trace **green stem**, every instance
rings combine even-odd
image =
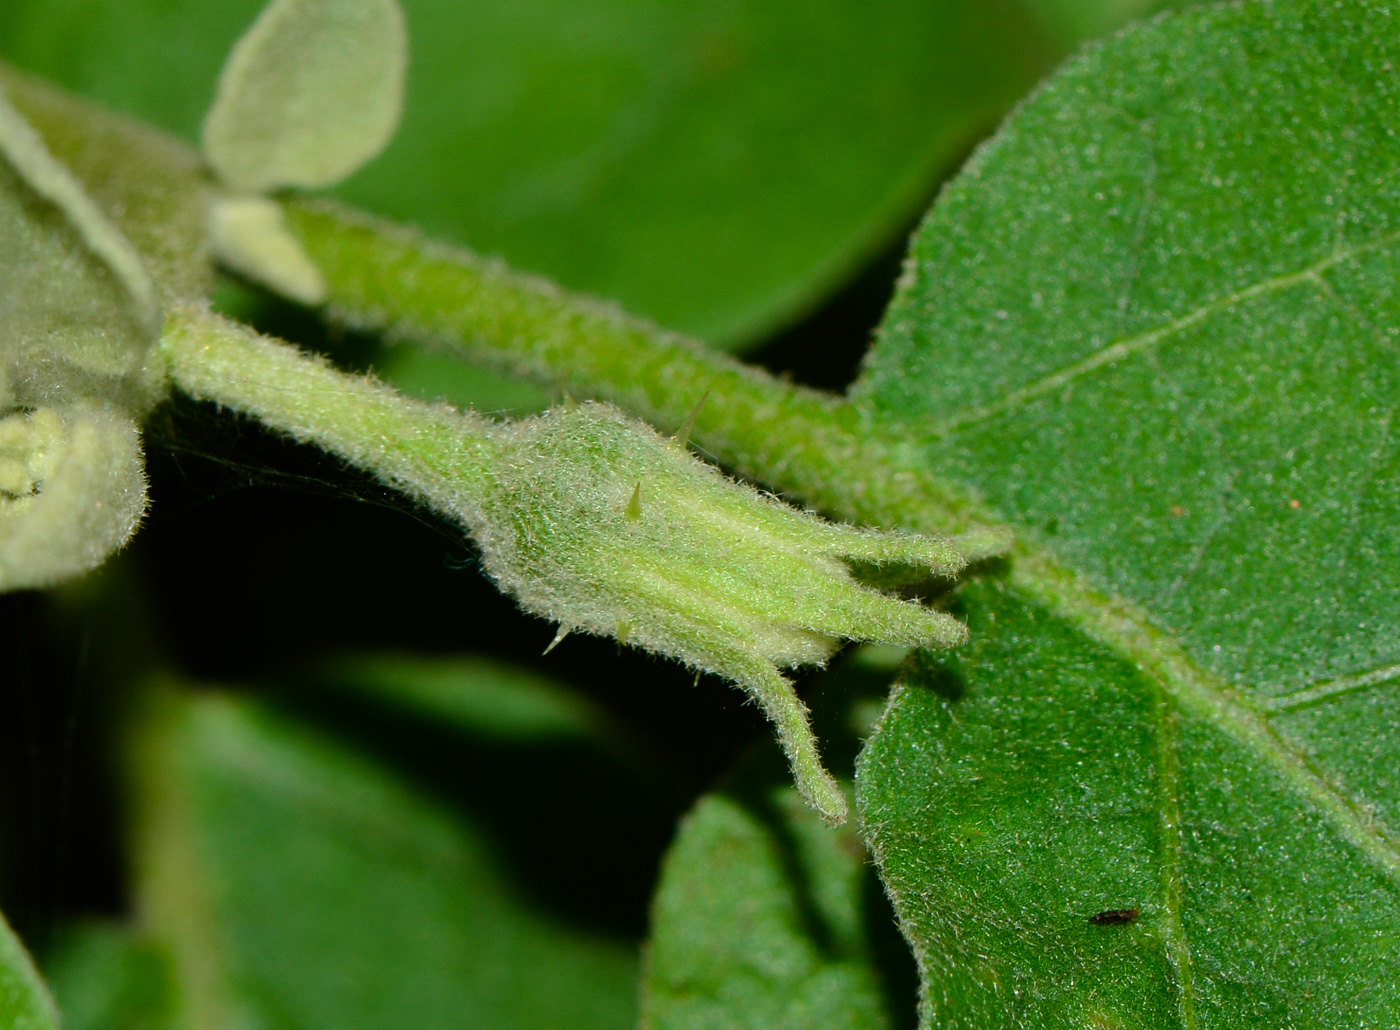
[[[490,469],[502,458],[491,434],[492,423],[480,416],[410,399],[372,379],[350,375],[294,347],[261,336],[237,324],[190,305],[172,306],[160,346],[175,384],[190,395],[247,414],[302,441],[314,443],[440,509],[466,514],[479,509],[489,485]]]
[[[794,385],[594,299],[572,295],[543,280],[513,272],[500,263],[430,241],[404,229],[322,201],[294,200],[287,205],[291,226],[326,279],[332,316],[355,328],[378,332],[394,339],[443,348],[467,360],[613,402],[660,427],[673,431],[695,416],[692,435],[699,445],[727,466],[839,515],[872,523],[917,522],[919,529],[949,531],[964,526],[966,502],[924,474],[899,468],[897,447],[862,430],[860,413],[844,398]]]
[[[971,519],[969,501],[954,486],[934,480],[922,469],[921,455],[871,430],[855,406],[841,397],[798,387],[593,299],[568,294],[549,283],[326,202],[293,199],[286,204],[293,228],[330,283],[330,313],[349,324],[450,351],[466,359],[609,401],[668,430],[680,427],[704,396],[692,436],[712,456],[735,471],[850,520],[939,532],[957,532]],[[0,64],[0,79],[17,105],[142,253],[169,304],[208,295],[209,269],[206,222],[211,185],[198,155],[182,143]]]

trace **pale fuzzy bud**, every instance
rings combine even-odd
[[[30,413],[17,412],[0,419],[0,590],[45,587],[94,568],[129,539],[145,510],[146,494],[138,432],[133,420],[117,411],[39,409]]]
[[[680,659],[692,667],[725,677],[749,690],[775,724],[803,794],[830,822],[845,819],[845,798],[820,763],[803,706],[779,668],[822,663],[846,640],[947,647],[965,640],[966,628],[948,615],[858,584],[847,563],[901,563],[949,577],[966,565],[963,555],[947,540],[833,524],[730,479],[639,422],[608,406],[591,403],[500,426],[492,435],[500,453],[486,498],[464,499],[458,510],[474,531],[488,572],[527,609],[570,629],[626,638],[627,643]]]

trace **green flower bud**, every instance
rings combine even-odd
[[[612,636],[738,683],[755,698],[776,726],[799,787],[812,805],[834,824],[846,818],[845,797],[821,764],[802,703],[780,669],[825,662],[845,640],[948,648],[966,639],[966,628],[951,616],[865,587],[853,578],[848,563],[910,565],[951,577],[967,563],[952,541],[833,524],[727,478],[654,430],[608,406],[591,403],[500,426],[492,435],[501,451],[484,504],[474,497],[458,509],[478,540],[487,572],[528,610],[560,623],[561,634],[577,630]]]

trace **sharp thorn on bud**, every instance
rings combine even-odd
[[[555,636],[551,642],[544,650],[543,655],[547,655],[559,645],[572,631],[572,628],[561,623]]]
[[[682,448],[686,446],[703,407],[711,391],[707,389],[672,438],[675,443]]]

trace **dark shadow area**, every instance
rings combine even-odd
[[[892,904],[873,864],[862,882],[862,898],[864,922],[874,964],[881,974],[881,983],[895,1030],[913,1030],[919,1025],[918,1004],[920,984],[919,971],[910,946],[901,934]]]
[[[748,356],[749,360],[803,385],[842,393],[855,378],[894,290],[908,244],[908,237],[917,223],[910,223],[846,285],[810,314]]]
[[[123,906],[125,870],[119,847],[121,828],[109,727],[118,706],[105,684],[92,675],[90,627],[74,637],[55,633],[48,617],[48,598],[34,591],[0,595],[0,653],[6,657],[0,683],[0,784],[0,907],[33,949],[45,949],[64,920],[79,913],[113,913]]]
[[[967,686],[964,680],[947,665],[947,654],[924,649],[918,649],[911,652],[900,674],[900,682],[917,684],[920,689],[930,690],[950,702],[957,702],[967,695]]]
[[[630,940],[643,937],[660,855],[669,844],[677,820],[693,798],[674,789],[665,770],[641,770],[601,742],[583,738],[512,742],[422,718],[394,706],[337,690],[333,683],[312,681],[275,692],[279,706],[315,725],[330,730],[457,811],[483,832],[481,844],[495,852],[496,866],[525,899],[575,924]]]

